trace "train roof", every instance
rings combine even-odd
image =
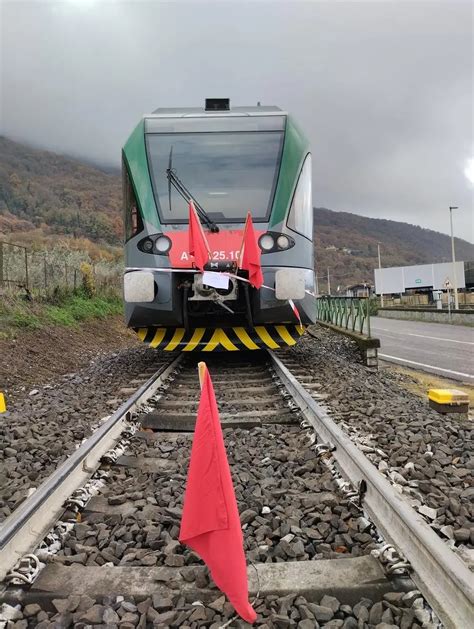
[[[202,117],[215,115],[222,116],[246,116],[269,115],[284,115],[287,113],[277,106],[259,106],[243,106],[233,107],[227,110],[207,110],[203,107],[160,108],[155,110],[149,114],[145,114],[144,118],[153,117]]]

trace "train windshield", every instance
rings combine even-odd
[[[211,220],[217,223],[244,222],[247,211],[251,211],[254,221],[266,221],[270,213],[279,171],[284,135],[283,131],[262,131],[240,132],[158,133],[146,134],[148,160],[155,198],[162,223],[184,223],[188,221],[188,204],[169,182],[167,171],[170,166],[175,174],[205,211]]]

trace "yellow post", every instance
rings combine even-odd
[[[0,413],[5,413],[7,409],[6,408],[6,404],[4,394],[0,392]]]
[[[207,367],[205,362],[199,362],[198,365],[199,380],[201,389],[202,389],[205,374]]]

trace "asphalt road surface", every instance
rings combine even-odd
[[[381,344],[379,355],[380,359],[398,363],[420,370],[438,374],[445,377],[474,384],[474,328],[463,326],[435,323],[390,319],[379,317],[371,317],[371,330],[374,337],[380,338]]]

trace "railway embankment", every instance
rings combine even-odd
[[[31,390],[56,381],[63,375],[77,371],[87,366],[92,361],[126,348],[137,346],[136,335],[124,326],[122,314],[118,315],[109,314],[102,317],[91,317],[72,325],[59,325],[51,323],[36,327],[16,327],[14,336],[0,337],[0,390],[6,394],[9,405],[28,396]]]

